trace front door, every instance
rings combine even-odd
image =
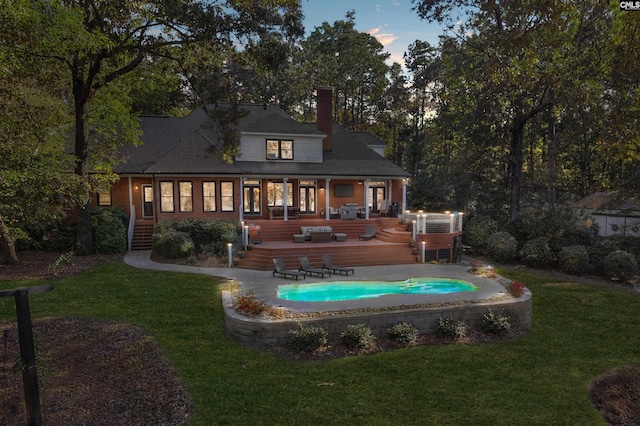
[[[150,185],[142,185],[143,199],[143,217],[153,217],[153,187]]]
[[[383,186],[375,186],[369,188],[369,199],[370,207],[372,212],[379,212],[382,206],[382,202],[386,196],[386,188]]]

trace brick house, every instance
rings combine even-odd
[[[331,88],[318,89],[318,123],[300,123],[276,106],[241,105],[242,117],[235,128],[240,137],[239,153],[230,164],[221,159],[219,139],[212,121],[201,108],[184,117],[144,116],[140,118],[142,133],[140,146],[125,146],[121,150],[124,161],[115,169],[121,179],[113,185],[109,193],[96,194],[96,205],[121,206],[137,224],[152,223],[168,219],[210,218],[235,220],[317,218],[329,219],[354,217],[365,219],[382,214],[404,213],[406,206],[406,183],[410,174],[381,155],[380,141],[369,133],[350,132],[333,122],[331,113],[332,99]]]

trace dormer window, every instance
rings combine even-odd
[[[266,142],[266,156],[267,160],[293,160],[293,140],[282,140],[268,139]]]

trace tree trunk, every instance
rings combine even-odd
[[[90,196],[89,173],[88,154],[89,136],[88,113],[88,106],[90,94],[90,89],[84,81],[79,68],[74,76],[73,90],[75,105],[75,147],[74,151],[76,164],[75,165],[75,173],[79,176],[84,184],[80,198],[76,203],[77,219],[76,242],[76,255],[89,255],[93,254],[93,249],[92,228],[90,214]]]
[[[509,159],[509,168],[508,173],[509,177],[510,201],[510,221],[514,220],[518,217],[520,210],[521,191],[523,176],[522,170],[523,166],[523,136],[526,120],[520,117],[515,117],[511,131],[512,135],[511,142],[511,147]]]
[[[558,151],[557,140],[555,137],[555,118],[550,108],[548,112],[547,122],[548,166],[548,196],[550,205],[555,208],[557,205],[557,191],[556,184],[558,175],[556,155]]]
[[[19,263],[15,248],[14,240],[7,227],[1,215],[0,217],[0,246],[2,250],[4,257],[4,263],[7,264],[14,265]]]

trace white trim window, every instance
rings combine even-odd
[[[293,147],[293,140],[286,140],[266,139],[266,156],[267,160],[293,160],[294,156]]]

